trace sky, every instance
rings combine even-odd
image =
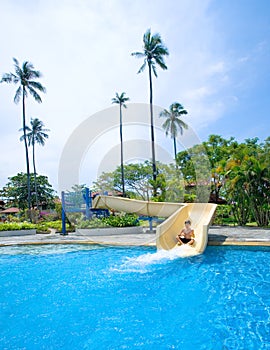
[[[26,103],[27,122],[36,117],[42,120],[50,132],[45,146],[37,149],[37,172],[46,176],[57,191],[59,178],[59,167],[66,145],[76,130],[83,128],[84,122],[96,114],[111,107],[111,100],[117,92],[125,91],[132,104],[148,103],[149,92],[147,71],[137,74],[142,61],[131,56],[133,51],[141,51],[143,34],[148,28],[159,33],[170,54],[166,59],[167,71],[158,70],[158,78],[153,81],[154,103],[162,108],[167,108],[175,101],[182,103],[189,113],[185,119],[200,141],[205,141],[211,133],[228,138],[232,136],[241,141],[247,138],[259,137],[261,142],[270,135],[268,104],[270,85],[270,2],[266,0],[165,0],[134,1],[126,0],[65,0],[57,2],[52,0],[0,0],[1,11],[0,34],[0,74],[13,71],[13,56],[21,62],[30,61],[43,75],[40,81],[48,91],[42,96],[43,104],[38,104],[30,96]],[[22,123],[21,104],[15,105],[13,99],[16,89],[14,85],[0,84],[1,155],[0,176],[0,188],[6,184],[9,177],[25,170],[24,146],[19,140]],[[83,157],[80,163],[80,181],[90,186],[99,173],[101,163],[119,143],[117,125],[114,124],[86,143]],[[140,128],[127,128],[125,138],[130,140],[148,138]],[[172,156],[173,152],[172,142],[157,132],[157,143]],[[113,109],[112,115],[117,119],[117,110]],[[137,159],[144,158],[138,154]]]

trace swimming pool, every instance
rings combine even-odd
[[[270,271],[269,266],[270,248],[208,247],[204,255],[181,259],[157,253],[151,248],[121,248],[69,245],[71,246],[50,246],[4,247],[0,249],[0,349],[7,349],[216,349],[270,349]]]

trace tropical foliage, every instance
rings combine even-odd
[[[159,170],[155,185],[157,192],[156,198],[153,195],[153,190],[152,167],[150,161],[146,161],[143,163],[132,163],[124,166],[125,171],[126,191],[129,198],[145,200],[151,200],[180,202],[185,200],[183,178],[176,171],[175,166],[162,164],[158,162],[157,164]],[[103,192],[105,190],[115,193],[121,188],[121,171],[119,166],[114,172],[107,173],[103,173],[94,184],[94,191]]]
[[[93,228],[124,227],[128,227],[137,226],[140,224],[138,218],[138,216],[134,214],[124,213],[119,214],[121,215],[111,215],[107,217],[99,218],[94,218],[90,220],[85,220],[82,216],[81,220],[77,220],[76,227],[78,228],[85,229],[89,228],[89,229]]]
[[[175,160],[177,155],[176,139],[179,131],[182,136],[183,132],[183,129],[188,129],[188,125],[180,118],[184,115],[187,115],[188,113],[180,103],[176,102],[172,104],[171,104],[169,108],[169,110],[164,109],[161,113],[160,111],[160,117],[166,118],[166,119],[162,126],[165,130],[166,136],[170,135],[170,136],[173,140],[174,148],[174,150]]]
[[[124,175],[123,156],[123,141],[122,122],[122,107],[125,108],[127,108],[125,102],[129,101],[129,98],[124,96],[127,93],[123,92],[119,95],[120,94],[116,93],[116,97],[112,99],[112,103],[114,104],[118,104],[119,105],[120,117],[120,145],[121,149],[120,154],[121,158],[120,162],[121,170],[122,190],[123,195],[125,198],[125,186]]]
[[[194,153],[199,155],[203,148],[206,152],[211,166],[210,196],[211,200],[218,203],[221,197],[230,205],[236,221],[240,225],[244,225],[250,221],[255,221],[258,226],[268,226],[270,217],[270,175],[269,171],[270,167],[270,137],[264,142],[259,144],[257,138],[244,140],[246,142],[239,143],[233,138],[225,139],[218,135],[210,135],[207,141],[195,146],[188,150],[179,152],[177,156],[177,161],[187,187],[190,193],[195,193],[200,185],[197,174],[201,173],[197,169],[203,171],[203,167],[199,160],[201,157],[194,157]]]
[[[31,207],[31,200],[30,177],[30,173],[29,158],[27,141],[26,132],[26,110],[25,101],[29,93],[38,103],[42,103],[42,99],[37,91],[45,93],[45,89],[40,82],[35,81],[41,77],[41,73],[39,71],[35,70],[33,64],[27,61],[23,62],[22,67],[20,67],[18,60],[15,58],[13,58],[14,63],[15,73],[5,73],[2,78],[1,83],[11,83],[19,86],[15,94],[14,101],[17,105],[22,99],[22,128],[24,135],[23,141],[24,140],[26,160],[27,180],[27,201],[28,209],[32,208]]]
[[[27,133],[23,135],[20,139],[22,141],[26,137],[28,141],[28,146],[32,146],[32,156],[34,175],[35,196],[36,200],[36,207],[39,208],[39,199],[37,187],[37,182],[36,178],[37,174],[36,169],[35,148],[36,143],[37,144],[43,146],[45,145],[45,140],[49,137],[47,133],[50,129],[44,129],[44,125],[42,121],[41,121],[37,118],[30,120],[31,127],[26,126],[25,129]]]
[[[52,229],[56,230],[56,232],[61,232],[62,228],[62,222],[59,220],[55,221],[47,222],[42,222],[42,221],[36,224],[31,223],[23,221],[24,222],[10,222],[0,223],[0,231],[5,231],[24,230],[28,230],[35,229],[37,233],[50,233],[51,228]],[[68,227],[68,231],[74,231],[74,227]]]
[[[217,215],[228,223],[235,221],[238,225],[244,225],[250,222],[255,222],[259,226],[269,226],[270,215],[270,138],[261,144],[257,138],[245,140],[245,142],[239,143],[233,138],[225,139],[218,135],[210,135],[207,141],[178,153],[176,158],[178,166],[178,172],[173,165],[158,164],[159,171],[156,184],[157,196],[153,197],[153,180],[151,175],[152,171],[150,162],[125,165],[125,178],[127,195],[131,198],[136,198],[146,200],[153,200],[181,202],[188,201],[206,202],[211,201],[217,203],[228,203],[222,208],[218,209]],[[102,174],[95,184],[95,190],[102,191],[104,187],[108,191],[118,191],[121,187],[121,172],[119,166],[114,172]],[[232,213],[234,220],[230,219]]]
[[[259,145],[258,143],[258,139],[246,140],[246,143],[239,144],[239,146],[231,156],[226,165],[226,192],[239,224],[245,224],[251,215],[259,227],[260,226],[266,226],[269,224],[270,216],[270,160],[269,143],[270,139],[268,138],[263,144]]]
[[[153,196],[153,188],[152,169],[152,165],[148,160],[143,163],[132,163],[124,166],[125,177],[126,193],[128,197],[133,198],[138,198],[144,200],[150,200]],[[94,184],[94,191],[100,192],[105,190],[114,192],[121,191],[121,168],[118,166],[114,172],[108,173],[103,173]],[[156,198],[160,200],[164,193],[163,183],[162,179],[162,175],[163,174],[159,173],[156,179],[155,187],[158,195]]]
[[[151,137],[152,163],[153,175],[154,193],[153,193],[155,197],[157,189],[155,187],[157,177],[157,173],[155,153],[155,144],[154,127],[153,104],[153,95],[152,76],[152,72],[156,78],[157,76],[157,66],[164,70],[168,70],[164,60],[164,57],[169,55],[169,52],[167,48],[164,44],[159,33],[151,34],[151,30],[149,28],[145,33],[143,37],[143,52],[133,52],[132,55],[138,58],[143,58],[143,63],[138,72],[138,74],[144,71],[147,66],[148,68],[150,97],[149,95],[150,107],[150,115]]]
[[[3,188],[0,192],[0,196],[6,200],[7,206],[13,206],[17,207],[21,209],[26,209],[28,206],[28,199],[27,178],[27,174],[23,173],[19,173],[15,176],[9,177],[9,181]],[[55,193],[51,185],[48,181],[48,177],[41,175],[37,175],[36,180],[37,185],[36,187],[39,194],[39,202],[43,207],[50,208],[54,207],[54,203]],[[35,196],[34,175],[32,172],[30,175],[30,180],[31,185],[30,190],[30,208],[35,206],[36,200]]]

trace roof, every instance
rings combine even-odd
[[[10,207],[12,208],[8,208],[2,211],[0,211],[0,214],[10,214],[19,213],[20,210],[19,209],[15,207]]]

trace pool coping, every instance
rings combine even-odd
[[[0,247],[6,246],[27,245],[69,244],[73,244],[113,246],[117,246],[121,247],[130,246],[155,247],[156,245],[154,231],[150,232],[145,230],[131,232],[132,230],[124,234],[120,234],[113,229],[109,235],[107,230],[103,236],[101,233],[94,230],[87,234],[81,234],[78,232],[71,233],[67,235],[61,235],[54,232],[44,235],[40,234],[21,236],[0,237]],[[270,229],[266,229],[254,227],[211,226],[209,229],[208,242],[208,246],[270,246]]]

